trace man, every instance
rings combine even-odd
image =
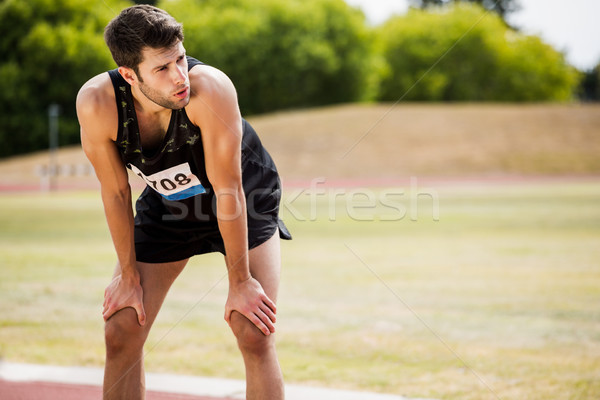
[[[168,290],[191,256],[216,251],[224,253],[229,279],[229,292],[225,307],[225,319],[235,335],[245,363],[248,399],[282,399],[284,395],[283,380],[275,349],[276,301],[280,269],[279,238],[291,238],[277,214],[281,192],[276,168],[251,127],[240,115],[235,89],[224,73],[185,56],[182,26],[163,10],[147,5],[139,5],[125,9],[106,26],[105,39],[119,69],[95,76],[81,88],[76,100],[83,148],[99,179],[106,218],[118,259],[112,282],[106,287],[103,308],[105,324],[106,360],[103,392],[105,399],[144,399],[143,345]],[[148,184],[137,201],[135,218],[131,207],[131,193],[126,166]]]

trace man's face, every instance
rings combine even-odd
[[[190,97],[190,87],[188,73],[188,66],[184,46],[179,40],[174,46],[168,48],[156,49],[145,47],[142,52],[143,60],[138,67],[138,82],[139,88],[143,95],[153,102],[163,107],[171,109],[180,109],[184,107],[189,103]]]

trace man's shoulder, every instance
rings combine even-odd
[[[91,135],[92,137],[116,140],[118,121],[118,115],[114,90],[109,73],[103,73],[92,78],[83,85],[79,91],[76,101],[77,114],[82,131],[82,137]]]
[[[80,89],[78,93],[76,102],[78,111],[91,111],[96,113],[115,109],[115,94],[109,74],[105,72],[95,76],[86,82]]]
[[[218,69],[207,65],[199,65],[191,69],[189,75],[190,84],[192,96],[190,102],[190,108],[200,107],[198,109],[204,109],[208,106],[217,106],[222,100],[234,101],[237,105],[237,96],[235,88],[232,81],[225,73]]]
[[[214,67],[204,64],[193,67],[189,72],[190,85],[193,93],[205,93],[214,89],[222,87],[222,85],[232,85],[230,78],[222,71]]]
[[[211,114],[224,115],[228,114],[224,109],[237,107],[237,96],[234,85],[228,76],[223,72],[216,68],[206,65],[199,65],[191,69],[189,75],[192,96],[191,94],[190,102],[186,108],[188,116],[193,123],[199,126],[199,121],[205,121],[208,112],[210,118]]]

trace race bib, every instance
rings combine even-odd
[[[148,186],[152,188],[168,200],[180,200],[198,195],[206,192],[200,181],[191,171],[189,164],[186,162],[148,176],[144,175],[135,165],[130,164],[128,165],[133,172],[144,180]]]

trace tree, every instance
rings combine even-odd
[[[426,101],[563,101],[572,99],[577,82],[577,73],[566,61],[564,55],[543,42],[540,38],[521,34],[510,29],[504,24],[499,16],[489,15],[482,20],[483,9],[479,6],[468,4],[455,4],[435,12],[416,9],[409,10],[408,14],[394,18],[379,28],[379,48],[388,65],[388,71],[381,81],[379,100],[394,101],[400,99]]]
[[[600,62],[592,69],[583,73],[583,77],[579,91],[579,96],[582,100],[589,101],[600,101]]]
[[[237,89],[241,109],[244,114],[268,112],[275,110],[363,100],[373,92],[369,79],[372,57],[371,37],[364,22],[364,15],[341,0],[165,0],[158,4],[183,23],[185,36],[184,44],[188,53],[225,72],[233,81]]]
[[[409,0],[414,7],[422,9],[433,6],[439,6],[462,1],[467,2],[476,3],[487,9],[495,12],[499,15],[506,21],[506,15],[512,12],[518,11],[520,8],[519,0]]]
[[[130,3],[117,0],[4,0],[0,4],[0,140],[4,144],[0,148],[0,157],[48,147],[48,121],[47,112],[49,104],[56,103],[61,107],[60,130],[60,144],[78,143],[79,139],[79,130],[75,112],[75,98],[78,90],[85,81],[94,75],[110,68],[114,65],[102,37],[103,28],[113,16]]]

